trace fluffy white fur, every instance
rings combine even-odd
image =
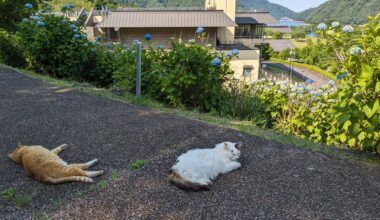
[[[242,144],[240,143],[224,142],[216,145],[214,148],[206,149],[194,149],[187,152],[178,157],[177,161],[172,168],[172,172],[173,171],[189,182],[205,186],[211,184],[211,181],[221,174],[224,174],[233,170],[237,169],[241,167],[240,163],[236,161],[240,155],[240,151],[236,148],[240,148]]]

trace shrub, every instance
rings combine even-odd
[[[81,30],[81,19],[77,22],[72,22],[67,20],[63,17],[44,12],[49,11],[48,8],[31,17],[27,22],[21,22],[18,34],[21,39],[21,45],[30,68],[42,73],[51,75],[58,78],[65,78],[74,80],[91,82],[98,86],[107,86],[112,83],[113,61],[113,57],[107,49],[94,42],[89,42],[86,35]],[[72,9],[66,7],[64,10],[68,11]]]
[[[336,80],[341,84],[333,87],[334,81],[330,81],[330,85],[326,85],[319,90],[311,92],[306,84],[292,84],[286,83],[282,86],[274,85],[268,85],[269,82],[258,82],[251,87],[253,93],[268,112],[266,114],[273,123],[274,127],[286,133],[294,134],[303,138],[307,138],[332,145],[348,146],[354,149],[374,151],[380,154],[380,36],[380,14],[373,18],[369,18],[369,23],[362,28],[362,35],[355,34],[352,30],[341,30],[331,27],[327,27],[320,31],[320,35],[324,38],[327,46],[333,49],[335,56],[340,62],[339,64],[342,68]]]
[[[0,30],[0,63],[4,63],[11,66],[22,67],[25,65],[24,56],[23,58],[23,53],[19,45],[19,38],[16,36],[11,34],[4,30]]]
[[[272,38],[276,40],[278,39],[282,39],[284,35],[282,32],[275,31],[274,33],[273,31]]]
[[[212,48],[202,46],[193,42],[184,43],[181,40],[172,42],[172,49],[168,51],[161,49],[154,49],[150,47],[142,51],[142,92],[147,95],[157,100],[174,107],[183,105],[189,108],[197,108],[202,111],[210,111],[220,106],[222,102],[220,94],[224,92],[224,84],[233,73],[229,65],[229,61],[234,55],[229,57],[221,53],[215,53]],[[114,74],[114,78],[115,82],[118,87],[123,86],[133,93],[135,86],[135,61],[136,53],[133,47],[132,50],[125,52],[117,59],[119,68]]]

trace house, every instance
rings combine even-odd
[[[265,24],[267,30],[277,31],[280,32],[285,33],[289,33],[292,31],[290,27],[287,25],[279,21],[270,14],[270,12],[259,12],[255,11],[253,12],[241,12],[237,13],[237,17],[245,17],[250,18],[257,21],[259,23]]]
[[[237,16],[236,9],[236,0],[208,0],[202,8],[189,10],[179,9],[170,10],[168,9],[120,9],[109,12],[90,11],[86,24],[87,32],[90,38],[100,35],[104,35],[107,42],[119,42],[125,45],[130,45],[136,40],[144,42],[143,37],[148,33],[154,38],[150,43],[154,46],[159,46],[163,48],[170,49],[172,39],[181,39],[185,42],[192,39],[197,40],[195,30],[199,27],[204,27],[206,34],[206,41],[216,50],[228,53],[233,49],[239,49],[239,59],[231,61],[231,65],[235,73],[235,78],[240,79],[247,82],[258,79],[260,64],[260,51],[253,40],[262,38],[265,24],[261,23],[256,20],[242,16]]]

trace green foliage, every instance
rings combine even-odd
[[[282,32],[276,31],[274,33],[273,31],[272,38],[272,39],[279,40],[277,39],[281,39],[285,36],[284,35]]]
[[[63,17],[48,13],[43,11],[37,14],[40,19],[37,21],[31,17],[29,22],[23,22],[20,26],[18,34],[21,38],[20,43],[27,61],[29,68],[36,70],[42,73],[51,75],[58,78],[65,78],[74,80],[91,82],[98,86],[106,86],[110,85],[112,81],[113,63],[113,57],[107,49],[94,42],[89,42],[86,35],[81,30],[81,23],[68,21]]]
[[[353,23],[360,24],[365,23],[369,15],[373,16],[380,11],[380,5],[378,0],[330,0],[316,8],[310,9],[300,13],[295,17],[298,19],[305,20],[305,21],[313,23],[327,22],[330,23],[329,21],[336,20],[342,23],[347,24]]]
[[[336,77],[335,75],[320,68],[316,66],[306,64],[297,62],[292,62],[292,65],[306,69],[313,71],[320,74],[321,75],[329,79],[334,80],[336,79]],[[275,58],[271,58],[272,61],[285,64],[289,66],[290,65],[290,61],[286,60],[279,59]]]
[[[282,51],[274,57],[284,60],[288,60],[290,58],[295,59],[304,63],[310,65],[316,66],[331,73],[337,73],[339,68],[338,61],[336,57],[331,46],[321,42],[313,43],[309,41],[307,46],[302,48],[286,49]],[[290,51],[294,51],[294,55],[290,55]]]
[[[307,32],[308,34],[307,29],[306,29],[302,27],[293,27],[292,30],[291,34],[291,38],[299,40],[299,39],[303,39],[306,38]]]
[[[38,5],[43,1],[41,0],[4,0],[0,1],[0,29],[4,29],[11,32],[15,31],[17,23],[21,21],[24,17],[28,17],[38,10]],[[24,6],[27,2],[33,5],[32,9],[25,8]]]
[[[266,0],[253,0],[255,1],[249,0],[238,0],[238,5],[240,9],[246,9],[244,10],[251,9],[255,9],[258,11],[269,11],[275,18],[279,19],[283,17],[289,17],[294,18],[297,14],[297,13],[285,7],[278,4],[271,3],[270,1]]]
[[[262,59],[265,60],[270,60],[273,55],[274,55],[274,51],[270,44],[269,43],[265,43],[261,46],[263,46],[262,51]]]
[[[23,55],[23,53],[19,45],[19,38],[15,35],[13,35],[4,30],[0,30],[0,63],[3,63],[9,65],[18,67],[22,67],[25,65],[25,61]]]
[[[201,111],[210,111],[220,106],[222,101],[221,95],[224,91],[223,85],[233,73],[229,65],[230,58],[222,53],[215,53],[211,47],[205,47],[194,42],[185,43],[180,40],[178,41],[173,41],[171,50],[147,48],[142,51],[142,92],[146,95],[173,107],[184,106],[191,109],[196,107]],[[136,51],[133,47],[131,51],[120,51],[121,55],[117,59],[117,66],[119,67],[114,74],[114,79],[116,87],[121,88],[126,88],[127,91],[134,92],[135,86],[135,63]],[[222,65],[215,67],[211,66],[211,61],[216,58],[221,59]]]
[[[132,170],[137,170],[148,164],[148,161],[146,160],[136,160],[132,162],[131,167]]]
[[[24,207],[30,205],[32,201],[32,197],[29,195],[17,195],[17,189],[13,187],[9,188],[0,192],[0,195],[9,201],[15,202],[18,206],[22,206]]]
[[[362,28],[363,35],[342,32],[339,28],[330,28],[319,33],[325,39],[326,45],[332,48],[342,67],[338,78],[340,86],[325,86],[315,92],[311,92],[307,86],[289,84],[269,86],[264,83],[258,83],[253,85],[254,96],[259,97],[260,105],[267,107],[271,113],[271,119],[274,123],[274,127],[286,133],[294,134],[302,138],[307,138],[318,142],[322,142],[332,145],[347,146],[351,148],[376,152],[380,154],[380,46],[380,14],[375,17],[369,19],[369,23]],[[284,99],[276,99],[276,93]]]

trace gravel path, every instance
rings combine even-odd
[[[0,69],[0,191],[16,186],[18,195],[28,194],[33,198],[32,203],[24,207],[16,207],[13,203],[0,199],[0,219],[31,219],[40,212],[48,213],[54,219],[252,219],[256,217],[264,219],[380,219],[380,166],[354,161],[344,160],[303,149],[295,148],[232,130],[210,125],[199,121],[182,118],[137,106],[123,103],[73,90],[63,89],[38,80],[32,79],[7,69]],[[211,191],[195,193],[181,191],[169,184],[166,178],[169,170],[178,155],[188,149],[196,147],[208,147],[225,140],[242,141],[244,145],[241,158],[242,168],[216,179]],[[52,148],[66,142],[68,147],[60,156],[68,162],[79,162],[97,158],[101,161],[93,169],[102,169],[106,171],[105,175],[95,179],[96,184],[71,183],[59,185],[45,185],[26,177],[21,166],[14,164],[6,156],[19,142],[26,144],[39,144]],[[130,170],[130,163],[137,159],[147,159],[149,164],[137,171]]]

